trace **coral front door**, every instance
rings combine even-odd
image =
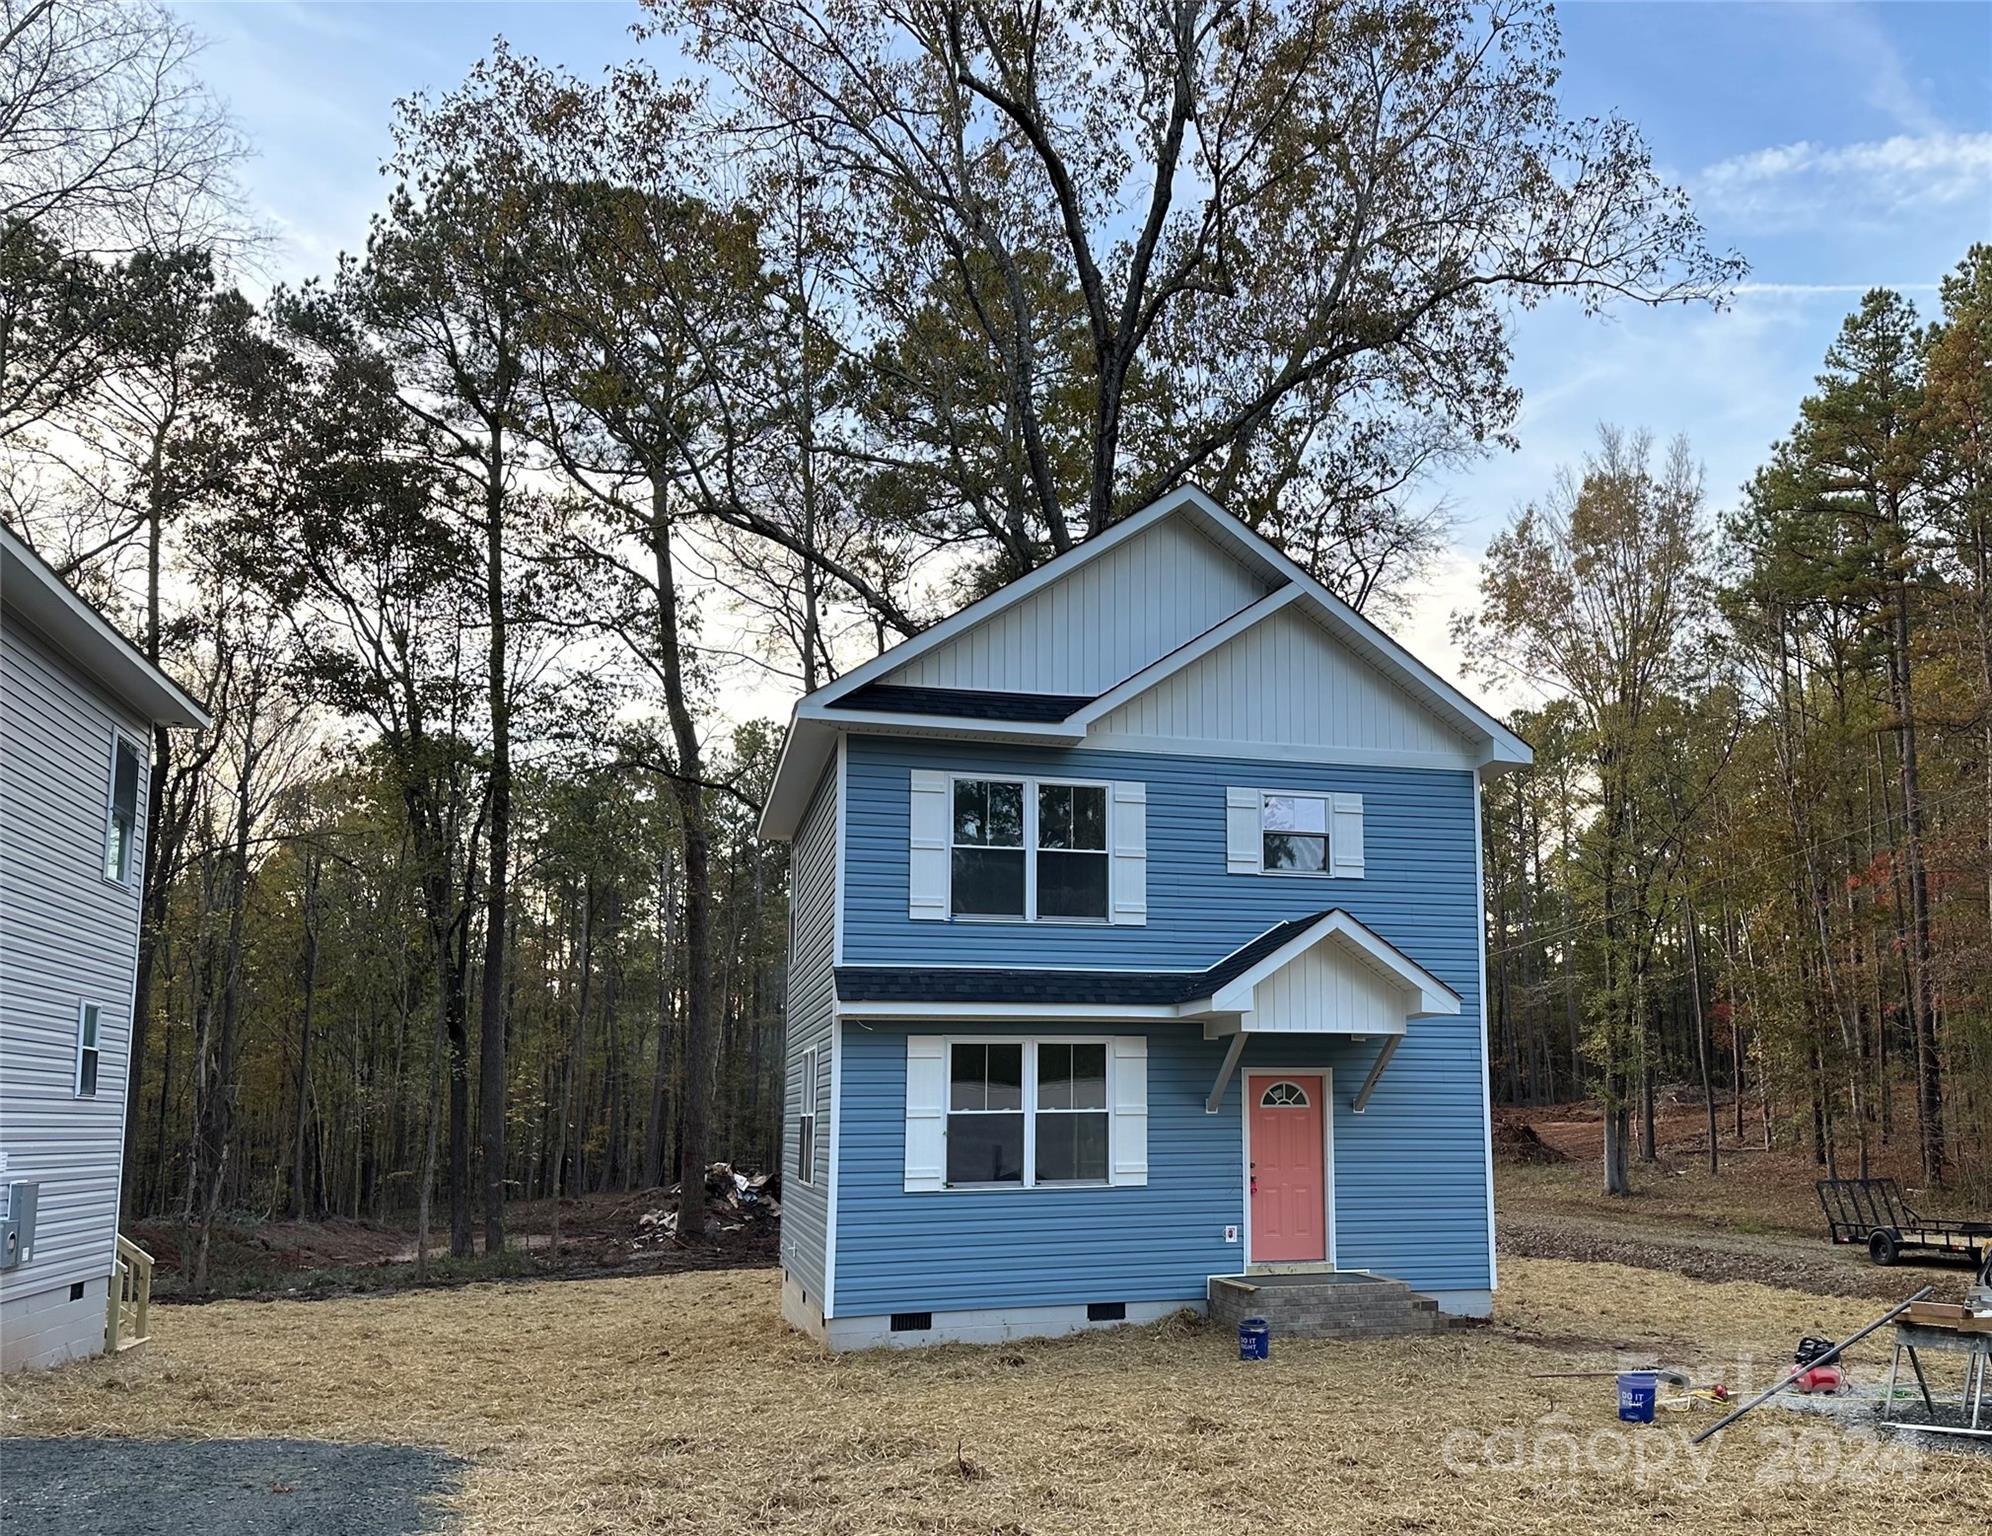
[[[1251,1262],[1320,1261],[1327,1258],[1322,1076],[1296,1074],[1281,1076],[1254,1076],[1248,1079],[1250,1228]]]

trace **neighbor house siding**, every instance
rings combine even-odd
[[[1338,1262],[1377,1270],[1430,1290],[1486,1290],[1490,1279],[1473,772],[1386,768],[853,737],[846,748],[845,963],[1202,969],[1277,922],[1339,905],[1448,984],[1463,1000],[1459,1016],[1410,1019],[1406,1038],[1361,1117],[1348,1107],[1378,1047],[1328,1037],[1252,1038],[1243,1065],[1331,1066],[1335,1075]],[[1194,1024],[1151,1027],[1149,1181],[1143,1189],[904,1193],[905,1034],[948,1032],[944,1023],[871,1024],[845,1019],[837,1274],[837,1314],[1112,1300],[1201,1299],[1204,1276],[1238,1268],[1243,1252],[1222,1242],[1223,1226],[1244,1222],[1238,1085],[1217,1116],[1203,1111],[1223,1050]],[[910,770],[915,767],[1140,781],[1147,785],[1148,924],[1137,927],[909,920],[906,895]],[[1363,878],[1330,880],[1226,873],[1225,790],[1232,785],[1362,794],[1367,867]]]
[[[0,1276],[0,1325],[6,1366],[37,1363],[102,1347],[104,1279],[113,1267],[118,1214],[130,1028],[144,846],[149,723],[107,696],[10,611],[0,626],[0,1147],[7,1155],[6,1180],[40,1183],[33,1258]],[[104,836],[114,736],[120,728],[139,746],[138,821],[130,881],[119,885],[103,878]],[[78,1012],[85,1000],[100,1007],[97,1095],[81,1100],[75,1094]],[[66,1288],[80,1280],[96,1299],[94,1314],[66,1304]],[[60,1309],[39,1299],[59,1287],[65,1292]]]
[[[1253,1037],[1218,1114],[1204,1111],[1224,1050],[1192,1024],[1110,1026],[1111,1032],[1148,1035],[1149,1175],[1145,1187],[905,1193],[902,1184],[907,1034],[945,1031],[941,1024],[845,1023],[836,1314],[845,1318],[894,1312],[1082,1304],[1097,1301],[1203,1301],[1207,1277],[1241,1269],[1243,1244],[1225,1242],[1224,1229],[1245,1224],[1241,1108],[1244,1069],[1323,1066],[1333,1071],[1336,1259],[1340,1266],[1382,1272],[1428,1291],[1488,1289],[1490,1280],[1477,1058],[1449,1020],[1413,1020],[1412,1033],[1360,1117],[1348,1107],[1377,1045],[1303,1037]],[[1047,1024],[1036,1031],[1090,1033],[1095,1026]],[[967,1034],[1028,1033],[977,1024]]]
[[[830,1044],[833,1030],[836,876],[838,830],[837,761],[832,758],[792,845],[791,958],[787,985],[781,1247],[784,1268],[802,1285],[814,1307],[822,1309],[826,1292],[826,1248],[828,1175],[831,1138],[828,1072],[820,1069],[816,1086],[802,1083],[803,1052]],[[804,1091],[816,1092],[815,1183],[805,1182],[798,1170],[799,1128]]]
[[[1172,519],[1158,523],[954,639],[882,676],[881,681],[903,685],[1097,695],[1267,594],[1266,584],[1205,537]]]

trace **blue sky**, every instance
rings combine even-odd
[[[1620,111],[1641,125],[1665,174],[1691,189],[1714,244],[1742,252],[1753,271],[1730,311],[1627,311],[1591,321],[1562,306],[1521,317],[1516,334],[1516,376],[1525,393],[1518,452],[1493,455],[1438,487],[1460,518],[1458,546],[1400,627],[1407,641],[1442,666],[1453,660],[1443,634],[1448,611],[1469,602],[1477,554],[1513,511],[1588,447],[1600,421],[1687,435],[1707,469],[1712,504],[1723,507],[1792,417],[1840,320],[1868,285],[1898,286],[1929,311],[1935,284],[1974,239],[1992,239],[1992,3],[1875,4],[1593,3],[1562,6],[1565,108],[1575,115]],[[181,0],[178,7],[211,42],[203,66],[258,149],[246,177],[254,205],[282,236],[271,267],[292,279],[328,269],[338,250],[357,248],[386,188],[378,174],[394,99],[415,90],[448,88],[501,32],[518,49],[584,73],[631,54],[635,0],[566,0],[562,3],[336,3]]]

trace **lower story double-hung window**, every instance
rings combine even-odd
[[[1106,1183],[1110,1167],[1106,1042],[958,1041],[950,1043],[946,1175],[951,1187]]]

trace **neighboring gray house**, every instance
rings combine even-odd
[[[0,1229],[0,1370],[38,1367],[102,1351],[116,1254],[128,1062],[146,825],[149,743],[154,725],[206,727],[210,717],[9,531],[0,528],[0,1190],[8,1204]]]

